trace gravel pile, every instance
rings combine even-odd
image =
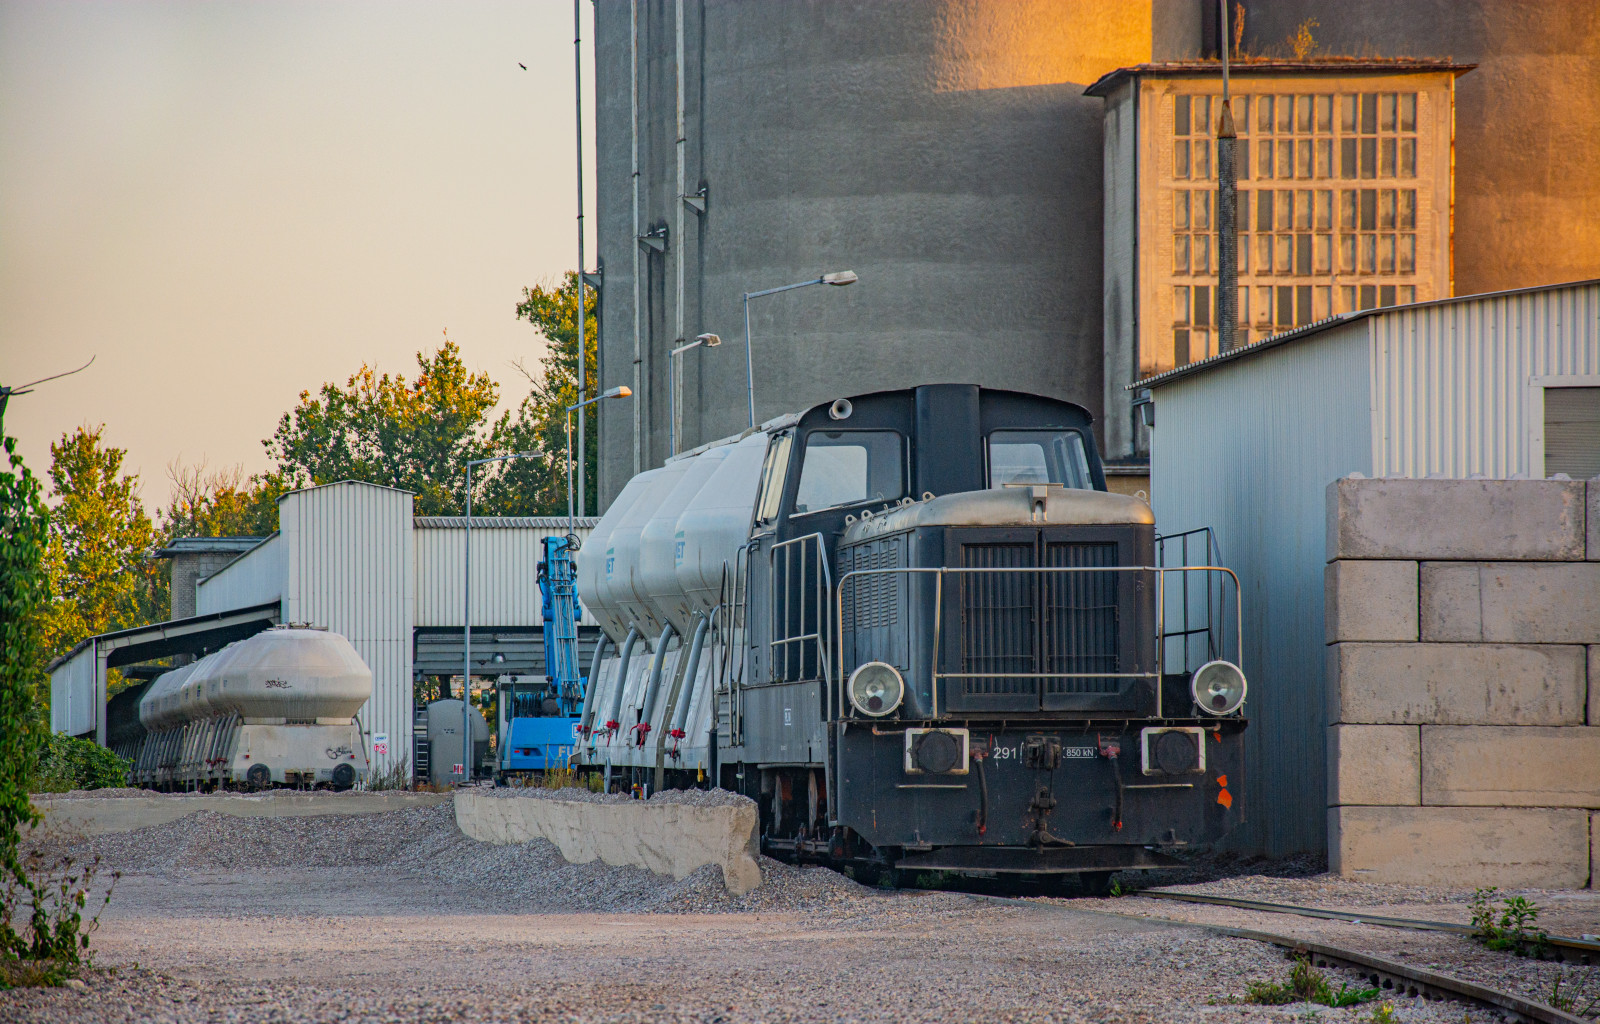
[[[723,885],[720,868],[708,865],[679,881],[635,867],[568,863],[548,840],[502,845],[480,843],[460,833],[449,804],[372,814],[283,817],[245,817],[202,811],[168,823],[128,832],[107,834],[83,842],[79,852],[100,857],[104,870],[164,876],[177,880],[218,872],[345,871],[370,873],[375,868],[433,878],[503,898],[507,913],[736,913],[778,911],[857,916],[882,903],[884,898],[835,872],[820,868],[799,868],[761,857],[764,884],[742,898],[729,895]],[[728,798],[702,794],[700,799],[727,804]],[[533,792],[585,794],[583,790],[529,791]],[[925,901],[931,910],[939,896]]]

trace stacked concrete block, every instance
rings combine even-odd
[[[1330,865],[1338,873],[1374,881],[1469,886],[1576,888],[1600,877],[1600,482],[1347,478],[1328,486],[1326,597]]]

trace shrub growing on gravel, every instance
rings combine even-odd
[[[118,788],[126,785],[130,762],[89,740],[55,734],[46,737],[39,750],[30,790],[37,793]]]

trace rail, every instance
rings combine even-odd
[[[1157,709],[1160,715],[1161,679],[1165,675],[1167,639],[1172,635],[1166,631],[1167,574],[1179,574],[1179,584],[1187,589],[1188,574],[1218,574],[1225,591],[1228,580],[1232,583],[1234,614],[1233,654],[1237,660],[1242,649],[1242,625],[1238,576],[1226,567],[1203,565],[1166,567],[1154,566],[958,567],[896,567],[853,570],[842,575],[834,592],[833,626],[838,637],[836,670],[838,708],[841,716],[849,706],[845,688],[843,628],[846,589],[860,577],[896,575],[934,575],[933,636],[929,686],[931,717],[939,717],[939,691],[945,679],[1028,679],[1049,680],[1094,679],[1156,679]],[[943,653],[944,577],[1013,574],[1040,576],[1089,573],[1111,574],[1148,573],[1156,582],[1155,616],[1156,662],[1154,671],[1132,672],[1099,671],[1085,672],[942,672],[940,666]]]

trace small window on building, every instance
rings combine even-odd
[[[851,430],[847,431],[813,431],[807,436],[795,508],[796,515],[859,503],[895,500],[904,495],[905,460],[903,439],[898,432]]]
[[[1082,434],[1072,430],[1054,431],[995,431],[989,435],[989,486],[997,489],[1010,484],[1057,484],[1079,489],[1094,489]]]
[[[1575,480],[1586,480],[1600,475],[1600,387],[1546,387],[1544,391],[1544,475],[1548,477],[1563,472]]]

